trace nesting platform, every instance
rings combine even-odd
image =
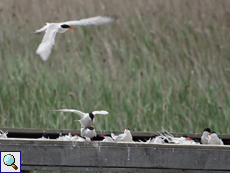
[[[32,135],[41,137],[42,130],[38,129],[9,129],[9,139],[0,139],[0,145],[1,151],[21,151],[21,170],[28,171],[36,170],[57,171],[75,171],[108,172],[159,172],[164,173],[168,172],[172,173],[187,172],[185,173],[210,172],[230,172],[230,145],[219,146],[207,145],[187,145],[165,144],[124,143],[110,143],[97,141],[96,137],[94,142],[59,141],[54,139],[46,140],[40,140],[32,139]],[[134,139],[140,139],[147,138],[153,135],[155,133],[141,132],[133,132]],[[219,135],[225,143],[230,141],[230,135]],[[46,130],[49,135],[58,135],[57,130]],[[79,134],[79,131],[67,130],[63,130],[64,134],[70,132],[73,134]],[[201,134],[186,134],[192,138],[200,138]],[[110,134],[110,131],[97,131],[98,134]],[[21,136],[18,134],[24,134],[23,138],[11,138],[10,136]],[[179,134],[173,133],[174,136],[182,136],[183,134]],[[31,136],[31,138],[24,138],[27,136]],[[6,130],[8,128],[2,128],[2,130]]]

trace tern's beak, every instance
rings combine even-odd
[[[210,135],[211,135],[211,133],[207,134]]]
[[[93,120],[91,120],[92,124],[93,126]]]
[[[104,135],[99,135],[100,137],[104,137]]]
[[[74,136],[78,136],[76,133]]]
[[[73,30],[75,30],[71,27],[68,29]]]
[[[191,140],[188,136],[187,140],[191,141]]]

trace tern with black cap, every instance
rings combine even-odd
[[[116,18],[117,17],[96,16],[98,17],[93,17],[79,20],[73,21],[69,21],[58,23],[46,23],[46,25],[40,29],[35,31],[35,33],[40,33],[38,32],[46,31],[46,32],[42,40],[42,41],[36,51],[36,54],[44,61],[46,61],[49,57],[51,53],[52,48],[55,43],[55,37],[57,33],[63,33],[68,30],[72,30],[74,29],[70,26],[73,25],[80,25],[84,26],[97,25],[102,25],[107,24],[113,22]]]
[[[92,127],[94,123],[94,116],[97,114],[103,115],[107,115],[108,113],[108,112],[103,110],[99,111],[92,111],[88,113],[84,113],[78,110],[70,109],[60,109],[58,110],[52,110],[50,111],[66,112],[72,112],[77,114],[81,116],[81,118],[82,119],[78,120],[81,124],[82,127]]]
[[[212,132],[208,134],[208,144],[211,145],[224,145],[223,141],[217,136],[216,132],[212,131]]]
[[[81,130],[81,135],[82,137],[91,138],[92,140],[92,138],[97,136],[95,129],[92,127],[82,127]]]
[[[208,134],[211,133],[211,129],[209,128],[205,128],[201,137],[201,143],[204,144],[208,144]]]
[[[133,142],[133,139],[129,128],[127,128],[125,129],[123,134],[120,134],[117,136],[112,133],[111,132],[111,137],[112,137],[114,141],[119,142]]]

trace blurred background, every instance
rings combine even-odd
[[[79,119],[78,114],[51,112],[49,110],[65,108],[76,109],[86,112],[93,110],[107,110],[110,114],[106,116],[100,115],[96,116],[95,130],[124,130],[127,126],[133,131],[153,131],[160,130],[161,126],[172,132],[201,133],[206,126],[217,132],[225,134],[230,133],[229,125],[230,121],[230,0],[173,0],[169,1],[165,0],[112,0],[22,0],[18,1],[8,0],[0,0],[0,118],[0,127],[55,129],[80,129],[80,123],[73,121]],[[43,38],[44,32],[35,35],[33,31],[42,27],[48,22],[60,22],[91,17],[100,15],[110,16],[114,15],[119,18],[112,24],[101,26],[74,26],[75,30],[56,35],[55,45],[48,61],[44,62],[34,53]]]

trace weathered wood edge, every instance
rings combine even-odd
[[[216,170],[198,170],[180,169],[171,169],[153,168],[148,168],[150,169],[144,168],[127,168],[109,167],[68,167],[62,166],[58,167],[50,166],[29,166],[23,165],[22,168],[22,170],[31,170],[50,171],[72,171],[91,172],[143,172],[162,173],[211,173],[209,172],[221,173],[230,172],[228,171],[223,171],[225,170],[220,171]]]

